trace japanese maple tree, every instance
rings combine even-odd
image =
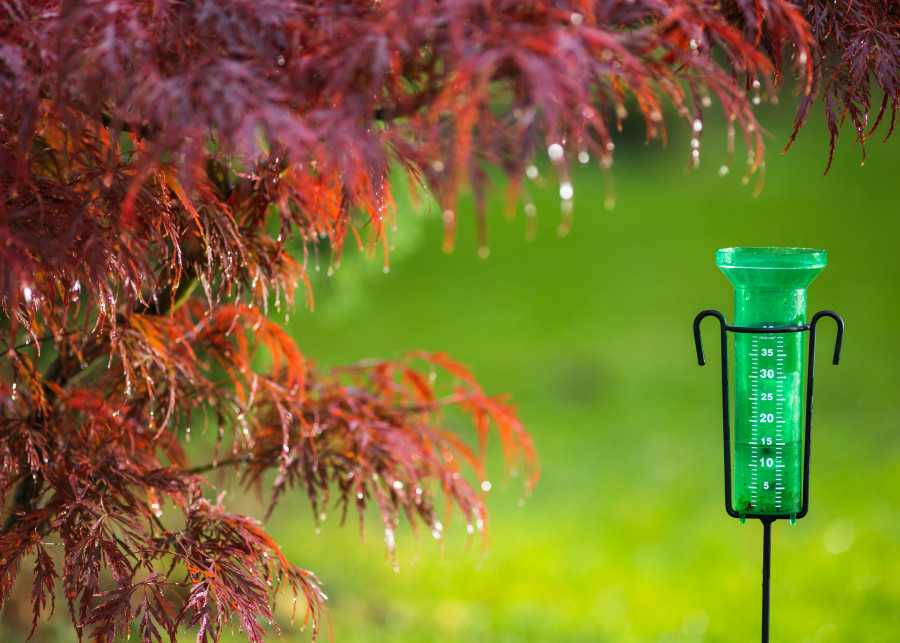
[[[594,159],[605,172],[611,165],[617,129],[630,110],[642,116],[648,137],[666,138],[665,119],[686,123],[696,163],[708,110],[721,109],[728,127],[727,168],[737,137],[747,150],[751,175],[764,165],[764,135],[753,109],[785,84],[799,93],[795,135],[821,100],[833,148],[845,120],[861,146],[882,125],[891,134],[900,100],[900,8],[890,0],[721,0],[4,0],[0,5],[0,541],[0,609],[8,601],[23,565],[33,569],[33,626],[63,600],[78,637],[107,642],[132,631],[144,642],[169,640],[191,628],[198,641],[216,640],[227,626],[258,642],[272,626],[274,600],[287,589],[304,621],[321,622],[324,598],[315,575],[289,562],[255,519],[229,512],[216,486],[219,471],[233,469],[241,483],[269,491],[270,512],[291,489],[306,495],[314,511],[364,512],[376,505],[389,551],[400,519],[441,537],[444,506],[459,511],[473,532],[485,529],[485,451],[489,434],[497,433],[510,466],[525,466],[527,489],[538,475],[531,441],[505,398],[486,394],[466,368],[440,353],[319,370],[268,313],[299,299],[312,305],[306,264],[319,251],[337,264],[346,240],[387,259],[394,212],[390,179],[400,169],[415,189],[426,188],[443,212],[448,248],[453,242],[460,190],[474,191],[476,223],[485,242],[485,201],[491,166],[507,176],[511,205],[536,158],[547,153],[557,173],[564,206],[573,198],[568,163]],[[215,436],[215,453],[191,462],[184,447],[190,428]],[[475,445],[448,430],[443,413],[450,406],[468,415],[474,427]]]

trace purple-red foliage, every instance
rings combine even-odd
[[[729,125],[729,160],[738,135],[749,150],[751,174],[764,162],[763,134],[753,107],[790,73],[801,93],[794,136],[821,97],[833,148],[842,122],[849,117],[861,145],[889,113],[892,133],[900,96],[897,4],[888,0],[788,2],[781,0],[491,0],[4,0],[0,7],[0,496],[0,607],[7,603],[23,563],[34,568],[31,597],[34,627],[62,595],[79,636],[108,642],[133,630],[144,642],[175,640],[176,631],[194,627],[199,641],[214,640],[230,624],[257,642],[274,623],[272,602],[284,588],[302,601],[305,618],[320,624],[324,600],[315,577],[288,561],[256,521],[226,512],[206,477],[229,467],[248,485],[270,488],[270,511],[291,488],[307,494],[315,514],[378,506],[390,552],[400,518],[440,536],[438,498],[462,513],[472,532],[486,526],[482,482],[488,433],[497,432],[511,466],[524,462],[528,488],[538,475],[531,441],[504,399],[487,395],[464,368],[440,353],[319,371],[268,314],[268,306],[290,306],[301,282],[310,305],[307,257],[327,243],[336,263],[348,236],[364,249],[386,251],[394,214],[389,173],[399,165],[415,187],[428,187],[443,208],[449,247],[453,241],[458,196],[465,185],[475,191],[481,240],[490,165],[507,175],[514,204],[525,170],[547,149],[563,184],[572,158],[594,158],[605,172],[611,165],[616,131],[630,110],[642,114],[648,138],[664,137],[667,105],[692,133],[696,161],[707,111],[717,104]],[[206,462],[190,462],[183,444],[192,426],[216,435],[215,451]],[[442,414],[449,406],[468,414],[476,431],[474,447],[448,429]]]

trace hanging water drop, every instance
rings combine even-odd
[[[585,150],[581,150],[578,154],[578,161],[582,164],[587,164],[590,160],[590,154]]]
[[[538,169],[535,165],[531,164],[531,165],[527,166],[525,170],[526,177],[534,181],[539,175]]]
[[[564,153],[564,148],[558,143],[552,143],[548,148],[547,152],[549,157],[552,162],[557,162],[563,159]]]
[[[574,195],[574,191],[573,187],[571,183],[567,181],[561,183],[559,189],[559,195],[563,200],[568,201],[572,199]]]

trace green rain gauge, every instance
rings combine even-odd
[[[761,520],[763,527],[762,642],[768,642],[771,541],[771,524],[778,519],[787,519],[794,523],[808,512],[813,380],[817,321],[830,316],[838,325],[833,360],[838,365],[844,325],[840,316],[831,310],[821,311],[806,322],[806,289],[826,264],[826,251],[811,248],[727,248],[716,251],[716,264],[734,286],[734,325],[729,325],[721,311],[705,310],[694,319],[694,336],[699,365],[705,365],[699,323],[707,316],[715,316],[720,322],[724,456],[725,502],[727,513],[743,522],[748,518]],[[727,333],[733,333],[734,430],[732,434],[731,423]]]

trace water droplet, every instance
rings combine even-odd
[[[752,104],[755,105],[759,105],[761,102],[761,97],[758,95],[754,95],[751,100]]]
[[[558,143],[552,143],[548,148],[547,152],[550,159],[555,162],[562,160],[564,153],[564,148]]]
[[[691,139],[690,144],[691,148],[697,150],[700,146],[700,140],[695,137]]]
[[[532,217],[536,217],[537,213],[537,207],[532,203],[526,203],[524,206],[524,211],[527,216]]]
[[[433,537],[439,540],[442,536],[443,526],[438,520],[433,524],[431,532]]]
[[[487,259],[490,255],[490,251],[489,247],[485,245],[480,245],[477,251],[477,254],[480,259]]]
[[[364,496],[365,495],[361,492],[360,491],[357,495],[358,500],[363,500]]]
[[[423,492],[424,491],[420,488],[418,486],[415,490],[416,495],[421,496]]]
[[[396,490],[402,490],[404,486],[402,482],[398,480],[395,480],[392,484],[393,488]]]
[[[383,273],[387,274],[388,272],[389,274],[390,270],[389,266],[384,266],[383,269]]]
[[[539,174],[538,168],[532,164],[527,166],[525,170],[526,177],[532,180],[538,178]]]
[[[573,185],[567,181],[560,184],[559,190],[559,194],[561,198],[567,201],[572,199],[574,195]]]
[[[286,61],[284,56],[283,55],[279,55],[277,59],[277,65],[281,67],[285,66]]]
[[[491,482],[486,480],[481,483],[481,487],[483,491],[487,492],[491,490],[492,486]]]
[[[718,171],[719,176],[722,177],[726,176],[729,173],[730,169],[727,165],[721,165]]]
[[[466,527],[467,533],[470,535],[474,534],[475,529],[473,525],[470,522]]]
[[[690,39],[689,43],[689,47],[692,52],[696,51],[699,47],[699,42],[695,39]]]
[[[703,122],[699,119],[695,119],[693,122],[693,131],[698,133],[702,131],[703,127]]]
[[[761,88],[761,84],[759,80],[755,78],[752,82],[752,85],[753,89],[759,90]]]
[[[393,529],[387,528],[385,531],[384,539],[387,547],[390,551],[394,551],[396,548],[395,537]]]
[[[807,64],[808,58],[806,52],[801,52],[799,56],[798,57],[798,63],[800,66],[804,66]]]
[[[27,286],[23,286],[23,293],[26,303],[31,303],[33,294],[31,288]]]
[[[186,427],[185,434],[185,440],[190,443],[191,437],[191,429],[190,427]]]
[[[442,216],[443,222],[448,225],[453,223],[455,219],[455,215],[454,211],[450,209],[443,210]]]
[[[574,12],[570,16],[570,21],[573,25],[578,26],[582,25],[584,21],[584,18],[582,14]]]
[[[158,501],[154,500],[150,506],[151,510],[157,518],[161,517],[163,513],[162,507]]]
[[[432,163],[432,168],[436,173],[440,173],[444,171],[445,166],[443,162],[440,159],[436,160]]]
[[[585,150],[583,150],[578,153],[578,161],[582,164],[587,164],[590,160],[590,154]]]

